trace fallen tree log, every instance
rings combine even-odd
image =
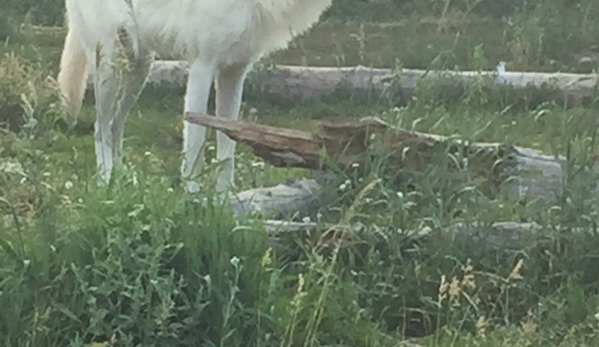
[[[456,223],[444,227],[440,230],[454,240],[473,250],[488,249],[519,252],[549,245],[556,240],[544,227],[536,223],[502,221],[488,225],[476,222],[470,223]],[[256,188],[244,191],[231,197],[231,205],[235,214],[240,217],[249,213],[255,213],[261,215],[287,215],[304,212],[321,206],[318,197],[324,187],[312,178],[303,180],[291,181],[272,187]],[[264,221],[265,230],[273,240],[273,247],[279,247],[277,240],[283,235],[293,233],[301,235],[310,232],[342,229],[352,235],[359,234],[362,230],[363,225],[358,224],[346,225],[320,224],[311,220],[303,221],[269,219]],[[421,237],[434,236],[434,230],[428,227],[409,232],[414,236]],[[571,230],[580,236],[584,237],[584,230]]]
[[[523,198],[534,199],[546,199],[554,197],[562,192],[566,179],[565,158],[546,154],[536,150],[497,143],[464,143],[458,139],[423,133],[397,128],[393,129],[379,119],[365,119],[358,122],[332,123],[322,123],[319,133],[310,133],[296,130],[222,119],[206,115],[188,113],[185,118],[191,122],[220,130],[233,139],[244,143],[251,147],[256,155],[262,158],[269,164],[280,167],[298,167],[321,171],[327,170],[331,163],[342,168],[346,168],[364,165],[372,148],[378,145],[388,148],[387,158],[392,170],[400,171],[406,174],[422,171],[424,167],[431,164],[440,153],[450,154],[447,164],[449,171],[461,173],[464,179],[481,179],[485,182],[483,186],[494,191],[503,191]],[[288,200],[294,194],[282,189],[281,193],[256,191],[255,196],[273,196],[286,195]],[[316,182],[309,181],[302,183],[310,187],[309,192],[317,192],[319,188]],[[288,201],[281,204],[293,211],[294,203]],[[312,193],[299,194],[303,201],[309,201],[308,196]],[[596,186],[589,185],[589,189],[597,190]],[[279,205],[275,202],[268,202],[274,206]]]
[[[256,188],[240,192],[232,196],[231,201],[231,205],[234,213],[239,216],[251,213],[254,213],[265,216],[288,216],[298,212],[304,212],[313,209],[317,204],[318,195],[321,190],[321,184],[313,179],[305,179],[307,180],[288,181],[273,187]]]
[[[296,102],[326,95],[340,88],[347,91],[353,95],[360,95],[366,92],[385,93],[391,86],[395,86],[409,95],[423,80],[434,80],[436,86],[444,80],[454,86],[451,81],[469,81],[481,76],[492,79],[499,84],[509,85],[517,90],[533,86],[537,88],[546,87],[563,92],[563,96],[574,103],[578,103],[583,100],[594,96],[599,76],[595,74],[551,73],[529,72],[502,72],[499,76],[496,71],[431,71],[412,69],[404,69],[396,72],[390,69],[367,68],[363,66],[351,67],[307,67],[278,65],[264,73],[250,75],[250,81],[254,76],[256,81],[266,93],[282,97]],[[180,61],[155,61],[152,66],[148,80],[148,84],[159,84],[165,82],[185,86],[188,70],[188,64]],[[88,86],[92,87],[90,78]]]
[[[323,201],[330,201],[335,198],[335,186],[332,192],[327,185],[333,176],[326,173],[328,160],[344,167],[363,162],[372,144],[378,141],[389,147],[388,160],[399,170],[408,169],[417,170],[435,157],[434,151],[461,157],[465,162],[447,161],[449,169],[461,172],[470,177],[485,177],[486,183],[518,196],[536,199],[549,199],[563,190],[566,173],[564,166],[564,158],[544,154],[536,150],[500,144],[475,143],[469,144],[450,138],[391,127],[376,118],[335,124],[323,123],[319,132],[311,133],[290,129],[255,124],[218,118],[206,115],[189,113],[184,116],[188,121],[222,131],[234,140],[243,142],[252,148],[256,154],[272,165],[302,167],[315,170],[320,174],[315,179],[289,180],[274,187],[253,188],[235,195],[230,200],[234,212],[239,216],[249,213],[271,216],[300,214],[323,206]],[[470,250],[491,249],[507,251],[518,251],[550,245],[554,240],[544,227],[538,224],[507,221],[503,221],[488,225],[477,223],[456,223],[440,229],[456,241],[462,243]],[[343,229],[351,234],[359,233],[361,225],[320,225],[312,221],[284,221],[271,219],[265,222],[266,229],[275,239],[282,233],[296,232],[303,233],[318,229],[333,230]],[[426,227],[412,232],[424,237],[432,234],[432,229]],[[585,230],[572,230],[581,237],[585,237]],[[597,191],[596,182],[588,187]]]
[[[544,227],[536,223],[508,221],[499,221],[489,225],[477,222],[469,223],[455,223],[436,230],[444,233],[455,241],[465,245],[467,249],[474,250],[488,249],[515,252],[549,246],[555,241],[552,233]],[[236,216],[241,216],[249,212],[261,214],[285,213],[294,212],[298,213],[310,208],[318,207],[317,198],[321,186],[314,180],[299,180],[290,185],[282,184],[276,186],[247,190],[230,199]],[[268,219],[264,223],[265,229],[273,240],[273,247],[280,247],[276,241],[283,235],[290,233],[301,234],[318,231],[337,230],[342,229],[354,236],[363,231],[361,224],[343,225],[322,224],[312,221],[305,221],[299,222],[287,220]],[[434,237],[435,230],[429,227],[424,227],[418,230],[410,231],[412,235],[420,238],[429,236]],[[312,191],[298,194],[297,186],[312,186]],[[577,236],[585,238],[585,230],[569,230]],[[244,209],[239,209],[238,203],[247,203]],[[252,197],[259,197],[254,202]]]

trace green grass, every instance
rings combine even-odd
[[[127,165],[108,187],[97,187],[94,183],[93,129],[94,109],[88,97],[76,129],[64,131],[49,75],[55,75],[64,30],[27,28],[17,42],[9,42],[0,49],[20,56],[1,60],[0,118],[20,120],[18,128],[0,133],[0,344],[8,346],[88,346],[93,342],[125,346],[345,346],[400,346],[414,338],[421,346],[597,346],[599,335],[597,326],[599,275],[597,227],[599,200],[593,192],[594,172],[570,176],[564,193],[549,201],[521,201],[505,195],[488,195],[477,181],[456,182],[440,161],[431,164],[409,180],[397,183],[388,174],[388,163],[378,155],[362,170],[340,172],[339,201],[307,217],[338,226],[306,235],[285,235],[273,246],[258,218],[235,218],[223,205],[192,202],[183,195],[179,178],[183,92],[180,88],[148,87],[129,118],[124,145]],[[247,120],[310,131],[317,128],[319,120],[378,116],[395,126],[476,141],[509,143],[567,156],[569,164],[580,166],[596,155],[597,101],[571,108],[565,107],[560,94],[544,90],[513,92],[480,81],[451,89],[423,84],[412,98],[351,98],[341,92],[297,105],[287,105],[257,91],[250,82],[242,109],[257,108],[258,115]],[[331,18],[268,60],[286,64],[395,66],[397,58],[407,67],[492,68],[497,60],[508,60],[514,69],[543,70],[584,70],[572,59],[588,41],[577,41],[569,51],[552,46],[568,40],[563,33],[526,52],[517,49],[525,37],[533,48],[542,20],[532,27],[541,10],[512,19],[512,26],[495,19],[475,16],[421,16],[378,11],[360,22],[351,8],[344,9],[349,21]],[[499,249],[459,242],[447,228],[451,223],[467,221],[493,222],[498,221],[536,222],[543,228],[543,236],[522,249]],[[236,179],[237,190],[277,184],[288,178],[312,177],[313,171],[270,167],[239,143]],[[214,134],[208,136],[206,186],[213,183]],[[572,28],[572,13],[567,12],[551,28]],[[330,240],[335,236],[348,236],[347,242],[338,244]],[[33,113],[23,112],[23,99],[30,103]],[[598,25],[594,20],[579,32]]]

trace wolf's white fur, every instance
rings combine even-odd
[[[321,13],[331,4],[332,0],[66,0],[69,32],[65,41],[58,80],[64,99],[65,109],[75,117],[80,110],[88,70],[94,77],[97,117],[95,125],[95,143],[97,162],[103,180],[109,181],[113,166],[120,164],[122,153],[122,139],[126,117],[142,90],[155,53],[176,56],[191,62],[185,99],[185,112],[206,112],[209,93],[213,80],[216,88],[216,116],[236,119],[240,109],[243,81],[252,64],[264,55],[285,47],[292,37],[310,28],[318,19]],[[183,162],[181,168],[182,177],[189,179],[188,190],[198,190],[193,180],[200,170],[200,151],[205,139],[205,128],[185,122],[184,127]],[[217,191],[223,191],[229,188],[234,176],[235,142],[218,132],[217,145],[217,159],[222,162],[217,178]]]

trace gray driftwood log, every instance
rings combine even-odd
[[[549,73],[531,72],[502,72],[500,76],[496,71],[479,72],[475,71],[430,71],[411,69],[404,69],[400,71],[395,71],[388,69],[378,69],[361,66],[351,67],[310,67],[278,65],[263,73],[250,76],[250,81],[255,75],[259,79],[258,83],[265,92],[274,95],[279,95],[287,99],[300,101],[328,94],[339,88],[343,89],[354,95],[372,91],[382,93],[399,81],[398,87],[403,91],[410,94],[422,80],[457,79],[467,81],[479,76],[486,76],[493,79],[496,83],[509,85],[516,89],[520,89],[532,86],[538,87],[545,86],[562,91],[567,99],[577,102],[594,95],[598,79],[596,74]],[[173,83],[177,85],[185,85],[188,72],[188,64],[180,61],[156,61],[152,66],[148,80],[148,84],[158,84],[164,82]]]
[[[362,163],[371,146],[382,143],[390,149],[388,158],[398,169],[420,170],[440,151],[463,159],[459,162],[447,160],[449,170],[462,173],[467,177],[482,178],[487,185],[517,196],[532,199],[551,199],[562,190],[565,178],[564,158],[548,155],[532,149],[494,143],[460,143],[454,139],[392,127],[375,118],[365,119],[357,122],[323,123],[319,132],[311,133],[296,130],[222,119],[206,115],[188,113],[185,117],[188,121],[222,131],[230,137],[251,147],[256,154],[272,165],[282,167],[301,167],[326,172],[328,164],[332,161],[342,168]],[[236,214],[256,213],[267,216],[289,215],[318,207],[323,199],[326,183],[329,177],[325,174],[316,179],[291,180],[272,187],[255,188],[239,193],[230,199]],[[543,228],[538,224],[507,221],[488,226],[476,224],[458,224],[449,226],[445,229],[458,239],[470,245],[483,243],[488,246],[499,249],[521,249],[535,246],[549,240],[543,233]],[[318,227],[316,223],[288,222],[270,220],[265,224],[269,232],[312,230]],[[416,232],[427,234],[431,230],[423,229]],[[593,182],[591,189],[598,189]]]

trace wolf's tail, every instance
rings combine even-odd
[[[65,41],[60,63],[60,70],[57,79],[58,84],[63,98],[62,103],[64,110],[75,120],[80,112],[86,86],[88,70],[88,61],[82,44],[81,39],[73,29],[69,28]]]

